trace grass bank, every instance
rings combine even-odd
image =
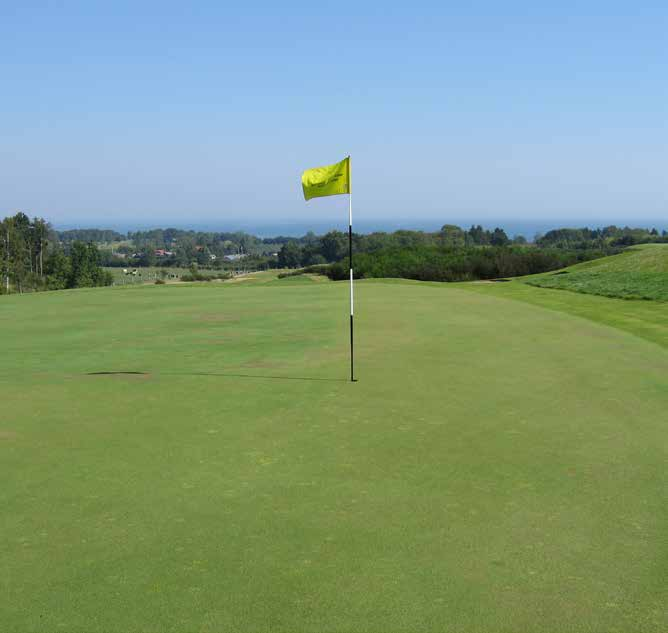
[[[668,301],[668,244],[649,244],[630,248],[621,254],[579,264],[558,272],[525,278],[525,283],[536,286],[625,299],[636,299]]]

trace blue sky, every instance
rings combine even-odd
[[[303,202],[299,184],[301,170],[352,155],[355,218],[369,222],[409,225],[413,222],[508,223],[668,223],[668,81],[668,5],[664,2],[430,2],[235,3],[219,2],[0,2],[0,216],[21,209],[59,224],[104,225],[216,225],[346,222],[346,201],[341,197]]]

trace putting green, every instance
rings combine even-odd
[[[273,283],[265,284],[212,284],[79,290],[0,298],[0,508],[0,619],[2,631],[564,631],[668,631],[668,469],[668,349],[631,333],[554,309],[516,300],[501,285],[466,289],[438,284],[360,282],[356,320],[359,383],[347,383],[347,287],[344,283]],[[605,299],[523,286],[522,291],[566,295],[565,303]]]

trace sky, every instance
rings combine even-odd
[[[379,225],[472,224],[668,224],[668,36],[668,2],[565,1],[557,3],[478,0],[463,2],[189,2],[37,2],[0,0],[0,216],[21,210],[61,226],[206,226],[224,228],[267,225],[347,223],[347,200],[342,196],[304,202],[299,181],[302,170],[352,156],[354,220]]]

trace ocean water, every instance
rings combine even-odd
[[[446,218],[442,220],[395,220],[353,221],[353,231],[357,233],[369,233],[377,231],[391,232],[402,229],[428,231],[438,231],[443,224],[454,224],[466,229],[473,225],[481,225],[486,229],[492,230],[497,227],[503,228],[510,237],[521,235],[531,241],[538,234],[543,234],[552,229],[561,228],[602,227],[610,225],[655,228],[660,231],[668,229],[668,219],[663,223],[633,219],[626,221],[613,220],[601,222],[600,220],[542,220],[538,222],[517,221],[515,220],[481,221],[474,218],[462,220]],[[300,237],[311,231],[320,235],[332,230],[347,231],[347,215],[338,222],[307,222],[303,221],[285,222],[270,222],[227,221],[200,223],[173,222],[138,224],[111,224],[93,220],[75,225],[69,224],[55,224],[56,230],[65,230],[77,228],[98,228],[109,229],[124,233],[155,228],[176,228],[185,230],[221,232],[243,231],[263,238],[278,236]]]

